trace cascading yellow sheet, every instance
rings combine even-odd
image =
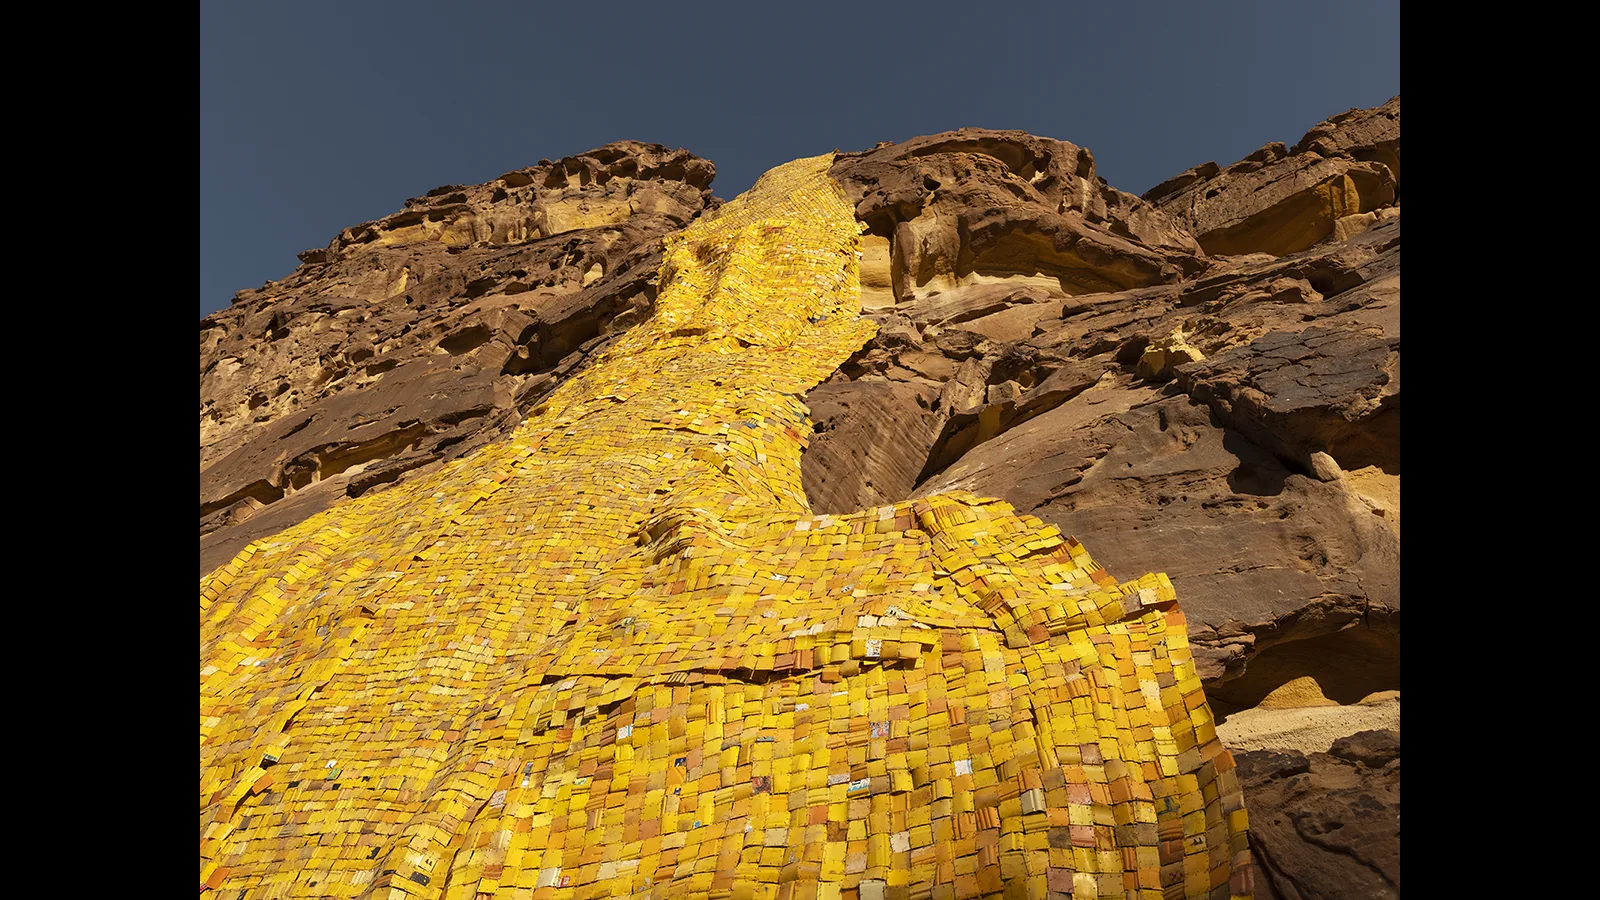
[[[831,154],[773,169],[748,192],[669,241],[655,312],[554,393],[512,436],[426,476],[337,506],[247,550],[201,581],[201,897],[572,898],[1230,898],[1250,893],[1246,817],[1230,756],[1218,742],[1166,576],[1117,585],[1075,541],[1000,502],[954,493],[841,516],[812,516],[800,485],[800,455],[812,430],[801,398],[873,334],[858,307],[857,226],[841,190],[827,177]]]

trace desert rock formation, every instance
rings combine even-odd
[[[1142,198],[1185,222],[1206,252],[1213,255],[1263,252],[1282,255],[1303,250],[1334,234],[1337,224],[1371,216],[1375,210],[1399,204],[1400,101],[1398,96],[1377,109],[1348,111],[1313,128],[1292,148],[1273,142],[1224,169],[1211,161],[1186,171],[1146,192]]]
[[[1199,165],[1135,198],[1104,183],[1087,149],[1025,133],[966,129],[838,155],[831,171],[861,225],[861,306],[878,333],[803,398],[815,427],[799,473],[812,512],[845,514],[961,490],[998,499],[1083,541],[1110,572],[1167,572],[1186,616],[1195,658],[1222,735],[1250,732],[1241,761],[1260,896],[1379,896],[1337,889],[1342,883],[1398,892],[1398,758],[1328,745],[1327,710],[1356,709],[1352,731],[1399,710],[1399,652],[1399,97],[1376,109],[1348,111],[1312,128],[1296,145],[1270,144],[1231,166]],[[232,306],[201,321],[201,571],[210,572],[250,544],[347,500],[426,476],[500,438],[654,308],[663,239],[717,208],[710,161],[656,145],[625,141],[476,185],[439,187],[392,216],[345,230],[283,280],[238,295]],[[1277,689],[1311,677],[1332,706],[1259,708]],[[1328,851],[1303,823],[1341,810],[1353,851]],[[1375,797],[1394,826],[1368,817]]]

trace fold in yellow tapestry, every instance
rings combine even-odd
[[[1251,893],[1245,814],[1231,756],[1218,742],[1170,583],[1162,574],[1117,584],[1076,541],[1001,502],[955,492],[844,515],[812,515],[800,483],[800,457],[812,430],[802,398],[875,333],[859,310],[858,227],[842,192],[826,175],[832,155],[791,162],[668,242],[654,312],[538,407],[512,436],[418,479],[339,505],[250,548],[201,580],[201,896],[220,898],[760,898],[764,900],[879,900],[883,898],[1233,898]]]

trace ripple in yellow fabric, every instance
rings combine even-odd
[[[1002,503],[954,493],[841,516],[812,516],[800,485],[800,454],[812,430],[801,398],[874,333],[859,313],[856,223],[822,156],[786,164],[668,244],[655,313],[557,391],[513,436],[425,477],[333,508],[245,551],[201,582],[201,877],[203,897],[570,898],[1226,898],[1250,893],[1245,814],[1230,755],[1218,743],[1168,579],[1154,574],[1119,586],[1073,541]]]

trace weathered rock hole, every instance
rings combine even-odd
[[[325,448],[318,455],[316,472],[319,478],[331,478],[359,465],[396,455],[414,444],[428,433],[428,427],[419,422],[402,423],[400,428],[369,441]]]
[[[1373,466],[1390,475],[1400,475],[1400,409],[1394,409],[1379,414],[1366,421],[1361,428],[1341,437],[1329,450],[1342,470],[1351,471]]]
[[[494,276],[486,276],[469,281],[464,290],[465,297],[472,299],[485,295],[498,284],[499,279]]]
[[[1247,461],[1242,463],[1228,475],[1227,482],[1231,490],[1237,494],[1260,496],[1276,496],[1282,493],[1288,472],[1280,466]]]
[[[1205,689],[1219,717],[1257,706],[1273,690],[1299,677],[1310,676],[1318,682],[1327,698],[1345,705],[1352,704],[1377,691],[1400,690],[1400,619],[1398,611],[1385,611],[1354,622],[1339,631],[1306,639],[1272,644],[1248,659],[1243,675]]]
[[[480,323],[468,327],[454,333],[440,341],[438,347],[453,356],[463,355],[476,349],[489,341],[494,333],[486,326]]]
[[[230,507],[246,499],[252,499],[264,505],[270,504],[282,498],[284,493],[283,489],[264,480],[258,480],[219,500],[201,504],[199,515],[203,518],[213,512]]]

